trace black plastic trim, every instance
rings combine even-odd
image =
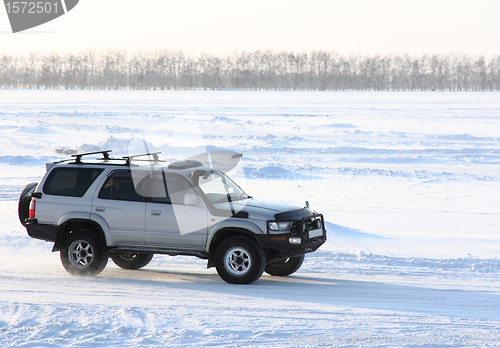
[[[263,235],[254,235],[260,245],[267,251],[268,261],[283,258],[289,258],[303,255],[307,253],[315,251],[326,242],[326,230],[322,230],[324,235],[309,239],[308,234],[304,234],[301,239],[301,244],[293,244],[289,243],[289,238],[300,238],[296,235],[289,234]]]
[[[113,255],[117,254],[134,252],[141,253],[145,253],[164,254],[172,256],[182,255],[189,256],[194,256],[198,257],[202,259],[208,259],[208,254],[204,251],[195,251],[176,249],[155,248],[139,247],[114,247],[108,249],[107,254],[109,255]]]
[[[74,218],[75,219],[70,219],[64,222],[59,228],[53,249],[52,248],[52,252],[60,250],[65,239],[68,233],[64,233],[68,224],[74,223],[76,224],[91,225],[98,233],[101,239],[101,241],[105,246],[106,242],[104,233],[100,225],[96,222],[92,220],[88,219]]]
[[[284,212],[275,214],[275,221],[279,222],[290,221],[299,220],[306,217],[311,217],[316,215],[317,214],[310,209],[305,207],[300,209]]]
[[[29,236],[33,238],[47,241],[51,242],[55,242],[56,240],[59,229],[60,226],[54,225],[32,223],[27,225],[26,224],[26,228]]]
[[[103,156],[102,160],[103,159],[106,160],[110,159],[109,156],[109,152],[113,151],[111,150],[106,150],[102,151],[99,151],[91,152],[76,154],[71,155],[71,157],[75,157],[75,162],[77,163],[81,163],[81,158],[84,156],[92,155],[97,154],[102,154]]]

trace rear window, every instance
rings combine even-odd
[[[79,197],[83,197],[97,177],[102,173],[103,169],[91,168],[55,168],[49,175],[44,185],[43,190],[44,193],[50,195],[64,196]]]

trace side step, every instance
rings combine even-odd
[[[167,249],[145,248],[118,247],[108,249],[107,254],[110,255],[114,255],[124,253],[143,253],[164,254],[174,256],[182,255],[185,256],[195,256],[202,259],[208,259],[208,254],[204,251],[193,251],[173,249]]]

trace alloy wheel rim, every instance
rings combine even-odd
[[[68,253],[69,258],[72,265],[78,268],[84,268],[88,267],[91,263],[94,257],[94,251],[91,245],[87,241],[83,240],[79,240],[72,242],[69,248]]]
[[[232,274],[237,276],[241,276],[247,273],[251,267],[252,263],[250,255],[246,249],[239,247],[234,247],[227,251],[224,258],[224,265],[228,272]]]

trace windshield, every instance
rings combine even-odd
[[[214,171],[202,171],[198,170],[193,173],[193,181],[198,184],[199,188],[203,191],[207,198],[213,203],[226,203],[230,201],[235,201],[250,198],[246,193],[230,179],[220,171],[212,170]]]

